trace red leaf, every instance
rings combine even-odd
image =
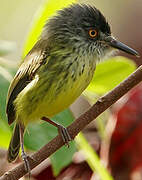
[[[110,157],[109,155],[110,162],[110,166],[112,170],[112,174],[116,177],[115,179],[117,179],[118,174],[125,174],[125,180],[130,178],[130,173],[135,169],[139,167],[142,167],[142,142],[141,138],[142,134],[142,85],[138,86],[129,93],[127,102],[120,108],[117,110],[116,115],[117,121],[115,129],[112,135],[111,143],[110,148]]]

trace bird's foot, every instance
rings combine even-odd
[[[61,136],[63,140],[63,141],[68,148],[69,146],[69,142],[72,140],[70,135],[68,131],[64,126],[60,125],[58,125],[58,131],[60,136],[61,134]]]
[[[30,167],[29,160],[28,161],[29,156],[26,156],[28,155],[24,152],[22,152],[21,156],[24,162],[25,169],[28,174],[29,180],[31,176],[31,171]]]

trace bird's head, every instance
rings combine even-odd
[[[101,59],[111,52],[116,49],[118,49],[130,54],[138,56],[138,54],[136,51],[117,40],[111,35],[110,25],[107,22],[105,18],[99,10],[92,6],[86,5],[73,4],[73,5],[57,12],[57,15],[53,16],[47,23],[42,34],[42,37],[50,39],[54,46],[66,49],[72,49],[78,53],[84,55],[90,55],[97,56],[99,60],[100,59]]]

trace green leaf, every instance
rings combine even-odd
[[[1,78],[0,83],[1,90],[0,93],[0,147],[7,148],[9,143],[11,132],[6,119],[7,119],[6,116],[5,110],[6,102],[7,91],[8,89],[9,83],[4,77],[0,75],[0,80]]]
[[[6,124],[6,112],[5,114],[6,101],[7,93],[9,85],[9,81],[6,79],[5,78],[5,77],[0,74],[0,80],[1,78],[0,83],[0,88],[1,86],[0,95],[0,115],[2,120],[5,121]]]
[[[72,161],[72,157],[76,151],[75,142],[70,142],[70,144],[69,148],[65,146],[64,145],[61,149],[56,152],[50,157],[51,159],[53,170],[54,175],[57,176],[63,168],[70,164]]]
[[[28,36],[27,40],[25,44],[23,55],[24,56],[28,53],[36,42],[38,38],[41,33],[42,29],[45,24],[45,23],[49,17],[50,18],[53,14],[55,14],[56,11],[61,9],[67,6],[72,3],[76,2],[76,0],[66,0],[68,1],[62,0],[45,0],[45,1],[41,7],[40,7],[38,12],[37,12],[33,21],[31,29]]]
[[[24,143],[26,147],[32,150],[37,150],[46,144],[58,134],[57,128],[56,128],[48,123],[43,121],[41,121],[41,123],[30,124],[28,129],[25,135],[25,143]],[[51,156],[52,165],[54,174],[56,175],[67,165],[72,162],[72,157],[76,149],[74,143],[71,143],[71,144],[70,148],[64,147],[63,147]],[[61,124],[66,127],[67,126],[73,122],[74,118],[71,112],[68,109],[60,113],[53,118],[51,119]],[[60,157],[64,157],[64,159],[62,162],[62,158]]]
[[[79,133],[78,137],[77,135],[75,139],[75,140],[79,146],[82,151],[83,149],[83,152],[87,159],[86,160],[89,165],[93,171],[96,171],[99,175],[101,179],[102,180],[113,180],[112,176],[109,173],[105,168],[101,162],[97,154],[94,150],[89,144],[85,138],[82,133]]]
[[[15,69],[11,66],[12,62],[10,65],[8,63],[10,62],[6,60],[1,58],[0,61],[0,88],[1,86],[0,95],[0,115],[2,120],[6,122],[4,123],[8,123],[4,120],[8,119],[6,117],[5,107],[6,109],[6,101],[8,89],[10,82],[12,79],[14,73],[15,75]]]
[[[103,94],[114,88],[116,86],[127,77],[136,69],[136,65],[130,60],[124,57],[117,56],[119,57],[114,57],[108,60],[98,64],[96,68],[95,74],[92,81],[88,87],[85,93],[86,94],[88,93],[86,92],[91,92],[99,94]]]
[[[0,147],[7,148],[9,143],[11,133],[9,125],[8,125],[5,111],[6,101],[7,92],[9,84],[9,80],[8,82],[7,79],[5,79],[3,75],[2,77],[0,73],[0,80],[1,78],[0,83],[1,90],[0,93]]]
[[[8,124],[6,114],[6,101],[7,95],[9,84],[12,79],[12,74],[13,76],[15,69],[10,65],[14,63],[9,64],[8,62],[10,62],[3,58],[1,58],[0,61],[0,88],[1,86],[0,95],[0,147],[2,147],[7,148],[9,144],[11,134],[11,130]]]
[[[8,124],[7,126],[0,118],[0,147],[5,148],[7,148],[8,147],[11,135],[11,132],[9,126],[8,128]]]

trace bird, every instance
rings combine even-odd
[[[6,112],[9,125],[15,122],[15,126],[13,132],[9,145],[7,158],[10,163],[17,158],[21,146],[22,155],[27,171],[30,171],[30,167],[27,156],[24,150],[24,133],[28,124],[40,120],[44,120],[58,128],[59,132],[65,144],[68,145],[71,138],[66,128],[59,124],[51,120],[51,118],[71,105],[81,94],[87,87],[92,79],[96,67],[96,63],[104,59],[109,56],[112,56],[116,50],[120,50],[135,56],[139,56],[138,52],[117,40],[112,35],[110,26],[103,14],[94,6],[85,4],[71,4],[71,5],[60,10],[46,22],[42,32],[39,38],[33,47],[26,56],[20,65],[18,70],[11,83],[8,91],[6,107]]]

